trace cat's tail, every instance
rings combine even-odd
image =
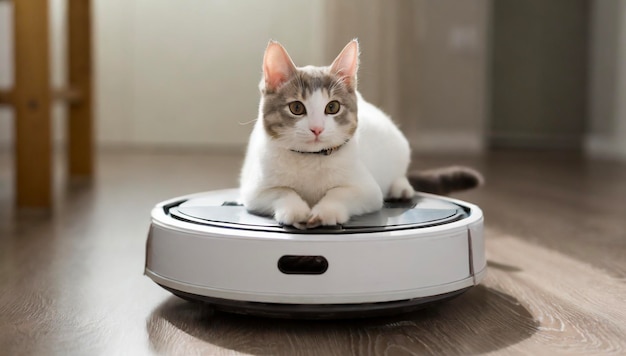
[[[484,184],[484,178],[479,172],[469,167],[457,166],[447,167],[421,171],[412,171],[408,173],[407,177],[410,183],[416,191],[443,195],[447,195],[454,192],[472,189]]]

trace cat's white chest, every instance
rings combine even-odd
[[[346,162],[346,154],[334,153],[328,156],[316,154],[309,154],[286,151],[267,157],[263,166],[265,182],[276,187],[289,187],[297,191],[306,202],[313,205],[321,199],[329,189],[346,184],[350,181],[354,170],[354,162]]]

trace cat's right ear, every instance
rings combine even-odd
[[[292,60],[282,45],[275,41],[270,41],[265,52],[263,62],[263,70],[265,85],[265,90],[274,91],[291,78],[296,72],[296,68]]]
[[[346,84],[355,89],[356,87],[356,76],[358,68],[359,56],[359,48],[358,41],[354,39],[346,45],[339,55],[332,63],[330,68],[332,73],[334,73],[342,78]]]

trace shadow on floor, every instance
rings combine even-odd
[[[174,350],[173,342],[181,342],[185,337],[243,353],[265,355],[302,355],[393,354],[472,354],[493,351],[515,344],[530,337],[538,328],[530,313],[513,297],[483,286],[478,286],[452,301],[411,313],[392,317],[368,319],[329,321],[315,321],[267,319],[216,312],[208,305],[191,303],[172,296],[155,309],[147,321],[147,329],[151,345],[157,352],[165,352]]]

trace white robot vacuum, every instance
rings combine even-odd
[[[280,225],[270,218],[250,214],[238,201],[238,189],[229,189],[183,196],[157,204],[152,211],[152,221],[147,240],[145,274],[162,287],[187,300],[209,302],[217,310],[261,316],[321,319],[367,317],[403,313],[457,296],[480,282],[486,273],[483,233],[483,213],[476,205],[445,197],[419,193],[411,201],[386,203],[381,211],[353,218],[342,226],[300,230]]]

